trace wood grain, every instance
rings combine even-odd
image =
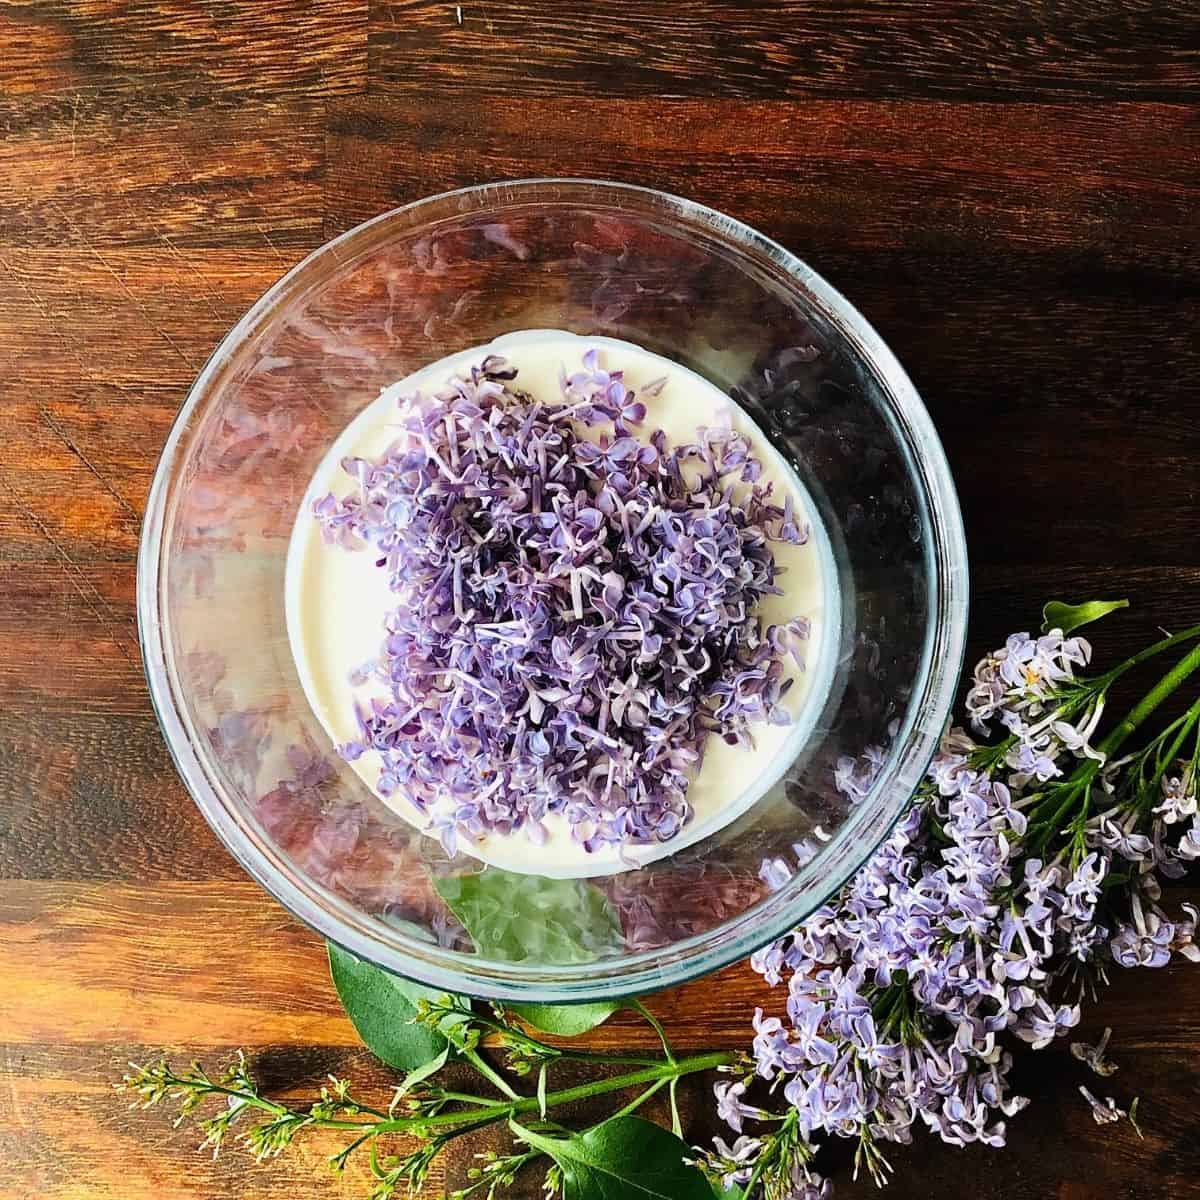
[[[77,564],[71,569],[61,561],[30,563],[4,573],[0,606],[0,699],[34,705],[42,715],[54,712],[77,718],[90,712],[144,716],[147,698],[138,652],[132,578],[124,566]],[[69,671],[54,665],[60,655],[64,630],[70,630],[72,657]]]
[[[280,1200],[362,1200],[374,1187],[366,1161],[353,1162],[342,1178],[331,1173],[325,1159],[343,1145],[335,1135],[318,1134],[298,1144],[277,1162],[261,1166],[232,1142],[220,1159],[196,1149],[200,1138],[192,1127],[173,1129],[166,1111],[132,1113],[111,1086],[135,1062],[153,1061],[161,1054],[161,1047],[103,1040],[87,1047],[23,1045],[0,1048],[0,1200],[202,1200],[225,1195]],[[388,1081],[367,1053],[315,1047],[272,1046],[253,1051],[248,1058],[259,1080],[282,1098],[311,1101],[331,1070],[353,1075],[373,1096],[388,1097]],[[210,1057],[204,1047],[176,1046],[178,1066],[199,1055],[213,1068],[228,1061],[228,1054]],[[431,1174],[430,1187],[437,1196],[444,1174],[440,1162]]]
[[[301,255],[263,242],[253,224],[243,236],[252,244],[240,249],[178,250],[101,246],[73,219],[75,248],[6,246],[0,224],[0,326],[4,328],[5,363],[0,375],[0,399],[9,454],[0,466],[0,559],[48,559],[75,563],[134,559],[143,505],[161,446],[197,371],[241,313]],[[29,463],[30,470],[13,471],[14,463]]]
[[[129,717],[110,710],[130,705],[114,702],[107,711],[45,714],[29,711],[0,725],[0,877],[36,879],[244,879],[235,862],[216,841],[176,775],[152,714],[145,711]],[[6,696],[5,709],[14,702]]]
[[[18,1188],[40,1183],[47,1198],[138,1200],[143,1196],[200,1197],[248,1186],[254,1195],[361,1196],[324,1177],[319,1156],[335,1146],[320,1140],[269,1174],[256,1172],[233,1149],[218,1165],[196,1156],[190,1131],[171,1132],[159,1113],[119,1118],[107,1089],[129,1060],[145,1061],[165,1047],[177,1058],[220,1062],[240,1044],[264,1087],[289,1099],[310,1095],[329,1072],[354,1078],[366,1095],[386,1095],[393,1078],[364,1052],[331,991],[321,944],[249,882],[126,886],[0,882],[0,977],[10,984],[10,1002],[1,1010],[0,1147],[4,1152],[0,1197],[25,1196]],[[964,1168],[972,1172],[972,1196],[1006,1197],[1013,1178],[1023,1178],[1030,1195],[1050,1195],[1061,1179],[1084,1180],[1102,1152],[1114,1183],[1147,1200],[1184,1195],[1168,1190],[1163,1164],[1180,1161],[1176,1127],[1166,1124],[1200,1097],[1188,1056],[1200,1035],[1200,975],[1183,964],[1159,972],[1153,990],[1135,973],[1121,973],[1081,1034],[1091,1036],[1108,1023],[1121,1072],[1107,1087],[1123,1096],[1139,1093],[1148,1139],[1140,1142],[1127,1127],[1100,1133],[1073,1087],[1085,1077],[1061,1047],[1029,1059],[1016,1081],[1037,1103],[1037,1119],[1027,1116],[999,1174],[987,1152],[899,1150],[895,1197],[955,1195]],[[777,1006],[782,999],[743,965],[654,998],[649,1002],[681,1049],[745,1046],[754,1005]],[[655,1036],[634,1014],[621,1013],[587,1039],[594,1049],[653,1049]],[[697,1084],[684,1097],[695,1129],[710,1115],[705,1091]],[[56,1175],[44,1172],[52,1148],[39,1131],[58,1130]],[[842,1188],[843,1196],[871,1195],[862,1182]],[[452,1176],[469,1159],[452,1160]],[[361,1189],[361,1175],[345,1181]]]
[[[942,97],[958,99],[1127,98],[1193,100],[1200,88],[1200,22],[1193,7],[1113,0],[1059,0],[1053,3],[1006,0],[926,2],[772,0],[763,4],[730,4],[715,0],[680,5],[656,0],[628,9],[594,0],[463,4],[460,11],[438,0],[380,0],[370,10],[370,78],[385,88],[414,92],[544,95],[690,95],[710,97]]]
[[[340,1180],[330,1175],[323,1159],[339,1146],[335,1138],[319,1136],[298,1146],[269,1168],[258,1166],[232,1145],[217,1161],[196,1151],[197,1136],[189,1129],[172,1130],[163,1112],[124,1113],[108,1086],[133,1061],[155,1055],[160,1047],[112,1042],[83,1047],[0,1046],[0,1151],[4,1165],[0,1186],[1,1200],[206,1200],[223,1195],[281,1200],[316,1199],[360,1200],[369,1192],[361,1163]],[[979,1200],[1009,1200],[1013,1195],[1088,1200],[1110,1195],[1137,1200],[1183,1200],[1193,1194],[1187,1179],[1191,1158],[1181,1147],[1197,1131],[1193,1115],[1198,1099],[1194,1076],[1176,1051],[1120,1050],[1121,1075],[1137,1081],[1147,1136],[1142,1141],[1127,1125],[1098,1129],[1074,1087],[1072,1061],[1061,1049],[1038,1056],[1037,1071],[1021,1085],[1035,1097],[1036,1111],[1016,1119],[1010,1143],[1003,1156],[984,1148],[930,1150],[924,1145],[898,1149],[889,1156],[898,1172],[886,1195],[896,1200],[970,1196]],[[249,1063],[261,1080],[276,1081],[274,1094],[300,1099],[311,1096],[328,1071],[361,1081],[365,1094],[387,1098],[390,1081],[364,1052],[279,1045],[252,1052]],[[695,1137],[705,1136],[704,1117],[711,1114],[711,1096],[704,1084],[681,1089],[681,1108]],[[489,1143],[473,1137],[448,1164],[449,1186],[462,1186],[471,1156]],[[852,1181],[847,1163],[837,1194],[847,1200],[864,1200],[879,1193],[866,1180]],[[515,1195],[532,1199],[540,1194],[534,1179]],[[1104,1189],[1097,1190],[1098,1163],[1103,1163]],[[178,1046],[180,1060],[192,1053],[192,1047]],[[438,1175],[432,1177],[431,1195],[438,1196]]]
[[[197,370],[241,313],[288,268],[325,239],[392,206],[465,183],[538,174],[599,175],[676,191],[744,218],[806,258],[859,305],[904,361],[933,413],[958,482],[972,551],[971,658],[1016,626],[1033,627],[1048,595],[1128,594],[1134,607],[1109,619],[1100,642],[1106,660],[1143,643],[1153,627],[1200,622],[1200,12],[1165,0],[904,0],[642,3],[404,0],[0,0],[0,990],[0,1200],[264,1200],[365,1195],[364,1177],[329,1178],[320,1142],[260,1169],[235,1152],[214,1163],[158,1113],[129,1116],[108,1092],[124,1061],[171,1053],[220,1060],[243,1044],[267,1087],[299,1097],[335,1070],[386,1096],[392,1077],[362,1049],[329,988],[321,943],[251,883],[209,830],[175,774],[148,703],[136,638],[133,564],[157,454]],[[1083,1077],[1064,1047],[1022,1059],[1017,1081],[1037,1105],[1011,1121],[1008,1151],[954,1151],[924,1139],[895,1153],[894,1198],[1169,1200],[1200,1194],[1200,972],[1175,966],[1153,975],[1120,972],[1083,1034],[1112,1026],[1121,1071],[1104,1088],[1124,1103],[1141,1094],[1144,1142],[1127,1125],[1097,1129],[1076,1090]],[[782,1003],[743,965],[652,1000],[680,1047],[746,1046],[752,1008]],[[622,1014],[591,1037],[593,1047],[650,1047],[649,1033]],[[714,1132],[706,1080],[682,1097],[691,1136]],[[461,1185],[478,1142],[449,1157],[446,1190]],[[839,1197],[875,1194],[845,1174]]]
[[[178,269],[196,263],[191,246],[220,244],[246,247],[309,248],[319,240],[324,156],[323,108],[318,100],[275,101],[150,91],[103,90],[20,98],[0,92],[0,238],[5,244],[47,247],[149,245]]]
[[[965,253],[1091,266],[1187,271],[1200,261],[1200,234],[1193,204],[1200,126],[1190,108],[1164,104],[1023,105],[929,102],[729,100],[717,105],[694,99],[636,100],[538,98],[510,95],[443,103],[434,98],[353,97],[331,104],[327,200],[336,229],[434,190],[525,174],[612,177],[638,183],[652,176],[659,186],[745,216],[811,258],[820,250],[923,253],[933,257]],[[522,136],[532,126],[539,134],[531,145]]]
[[[323,944],[253,884],[244,880],[137,885],[7,881],[0,884],[0,978],[12,981],[12,991],[0,1017],[0,1043],[119,1042],[214,1048],[270,1046],[277,1043],[355,1048],[361,1045],[328,984]],[[748,1016],[745,993],[763,990],[745,966],[716,979],[698,982],[655,1002],[666,1017],[688,1012],[691,1018],[679,1037],[680,1047],[737,1046],[745,1042]],[[627,1042],[650,1049],[654,1035],[629,1019],[596,1040],[598,1046]],[[716,982],[740,979],[740,1003],[719,1001]],[[180,946],[192,946],[191,959],[180,958]]]
[[[361,1056],[362,1048],[329,983],[324,944],[252,882],[245,880],[132,884],[0,880],[0,969],[13,986],[0,1018],[0,1044],[33,1045],[116,1043],[129,1045],[252,1050],[279,1045],[313,1046]],[[1147,990],[1145,976],[1118,970],[1106,1004],[1095,1016],[1113,1028],[1115,1042],[1126,1052],[1184,1052],[1200,1038],[1200,974],[1181,961],[1154,974],[1156,988]],[[782,988],[773,991],[744,963],[650,998],[647,1005],[670,1026],[678,1050],[746,1046],[754,1006],[781,1012],[786,996]],[[621,1012],[588,1036],[587,1045],[598,1050],[653,1049],[657,1036],[635,1013]],[[1170,906],[1200,900],[1200,892],[1178,888],[1167,899]],[[1147,1019],[1155,1011],[1173,1014],[1170,1021]]]
[[[361,89],[365,85],[367,5],[364,0],[226,0],[219,4],[199,4],[186,0],[164,0],[151,4],[110,3],[106,0],[54,0],[35,3],[6,1],[0,8],[0,45],[15,68],[5,79],[5,93],[58,93],[105,86],[139,91],[152,87],[262,94],[288,93],[335,95]]]

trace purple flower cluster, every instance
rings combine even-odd
[[[516,388],[516,369],[493,355],[433,395],[416,394],[399,400],[398,439],[380,459],[342,462],[357,488],[342,500],[329,494],[313,506],[327,539],[356,550],[369,544],[395,595],[379,659],[369,670],[390,694],[360,711],[361,737],[341,750],[349,759],[373,750],[381,759],[380,789],[411,800],[452,853],[458,838],[523,830],[535,844],[546,836],[546,815],[560,813],[586,849],[674,838],[690,816],[687,793],[709,736],[744,742],[754,722],[786,723],[787,655],[803,663],[804,620],[763,628],[756,605],[778,589],[772,542],[806,540],[789,500],[776,505],[746,438],[729,428],[700,428],[693,443],[671,446],[663,432],[634,436],[661,381],[636,395],[590,351],[580,371],[561,377],[561,394],[548,403]]]
[[[880,1181],[889,1170],[879,1144],[910,1141],[914,1126],[923,1125],[951,1144],[1004,1145],[1006,1119],[1027,1104],[1008,1085],[1012,1047],[1021,1042],[1040,1049],[1078,1024],[1080,997],[1114,965],[1159,967],[1177,953],[1198,962],[1195,909],[1173,922],[1160,907],[1159,875],[1178,875],[1200,835],[1196,824],[1195,759],[1153,783],[1153,795],[1121,792],[1112,781],[1131,758],[1109,765],[1089,741],[1106,689],[1074,674],[1091,657],[1088,643],[1054,632],[1035,640],[1019,633],[978,665],[967,705],[979,730],[999,735],[994,745],[979,744],[957,728],[946,736],[916,802],[875,856],[840,893],[791,933],[754,956],[753,964],[773,986],[787,979],[786,1019],[756,1012],[753,1051],[756,1074],[781,1091],[806,1142],[818,1134],[858,1139],[860,1158]],[[714,1173],[748,1178],[759,1155],[769,1154],[770,1133],[708,1155]],[[852,803],[869,792],[883,755],[874,749],[836,765],[836,782]],[[737,1133],[760,1112],[743,1099],[745,1081],[718,1086],[718,1112]],[[1155,762],[1153,744],[1140,761]],[[1046,755],[1044,768],[1029,756]]]

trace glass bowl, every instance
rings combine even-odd
[[[567,1003],[634,995],[677,984],[745,957],[817,908],[866,860],[908,803],[947,721],[961,663],[967,606],[967,558],[956,495],[939,440],[913,385],[879,336],[837,291],[791,253],[739,222],[686,200],[640,188],[587,180],[530,180],[478,186],[426,199],[360,225],[310,255],[263,296],[227,336],[200,374],[170,433],[150,495],[138,566],[138,616],[150,691],[175,763],[204,815],[244,868],[301,920],[360,958],[441,989],[512,1001]],[[827,672],[809,737],[767,794],[718,832],[639,869],[584,881],[505,874],[463,854],[453,857],[374,796],[339,757],[304,699],[285,630],[284,571],[290,535],[310,477],[335,437],[386,385],[446,355],[531,327],[632,341],[697,372],[737,399],[802,479],[827,535],[836,583],[836,644],[825,648]]]

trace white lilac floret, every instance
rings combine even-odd
[[[379,460],[346,459],[342,466],[356,486],[346,497],[324,496],[313,507],[328,540],[374,553],[395,595],[379,659],[369,674],[388,694],[361,707],[359,738],[341,749],[349,759],[370,751],[380,758],[379,789],[414,804],[452,852],[459,839],[521,830],[535,842],[545,839],[547,814],[560,813],[584,848],[670,840],[689,820],[688,790],[710,736],[749,743],[756,723],[788,723],[789,655],[802,665],[807,623],[801,618],[765,628],[756,611],[762,598],[780,593],[772,543],[806,540],[790,497],[778,504],[745,437],[730,428],[699,428],[694,443],[670,446],[662,430],[634,436],[659,381],[635,397],[618,372],[604,370],[594,349],[549,402],[518,390],[516,369],[494,354],[435,394],[400,397],[397,442]]]

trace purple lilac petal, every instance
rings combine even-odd
[[[688,789],[711,735],[744,745],[756,723],[788,723],[786,656],[801,664],[809,626],[803,618],[765,629],[756,611],[760,599],[780,592],[772,543],[805,541],[790,504],[775,505],[745,437],[730,428],[700,428],[695,443],[670,447],[660,430],[641,438],[631,432],[647,412],[618,372],[604,370],[597,350],[588,350],[579,371],[561,376],[562,394],[549,404],[515,389],[516,370],[494,355],[435,394],[401,398],[397,442],[378,461],[351,457],[341,464],[356,486],[345,498],[323,497],[312,508],[328,542],[354,550],[368,547],[388,576],[395,600],[372,676],[391,692],[360,713],[360,735],[342,749],[343,756],[379,755],[381,792],[406,796],[451,853],[460,839],[524,831],[536,841],[545,836],[545,817],[560,813],[584,848],[670,841],[689,821]]]

